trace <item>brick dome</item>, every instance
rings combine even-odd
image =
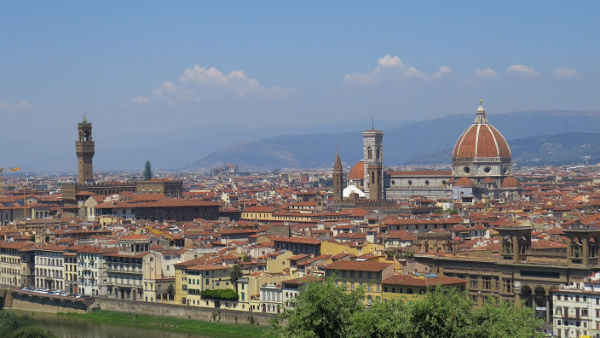
[[[361,160],[356,163],[351,169],[348,174],[348,180],[353,180],[355,181],[364,179],[364,161]]]
[[[461,177],[463,178],[459,178],[453,185],[455,187],[461,187],[465,188],[474,187],[474,184],[472,180],[466,177]]]
[[[499,159],[503,161],[510,161],[511,157],[511,152],[508,144],[502,134],[487,121],[481,101],[477,111],[477,116],[474,123],[460,136],[454,148],[453,155],[453,161],[460,160],[471,160],[477,158],[492,158]]]
[[[509,189],[507,188],[519,188],[520,186],[520,182],[514,177],[510,176],[503,179],[501,186],[503,188]]]

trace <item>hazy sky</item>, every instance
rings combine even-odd
[[[438,1],[360,1],[269,1],[161,1],[96,1],[6,1],[0,3],[0,143],[0,166],[20,165],[26,169],[75,170],[74,146],[76,123],[87,110],[97,145],[95,168],[141,168],[147,158],[158,168],[174,168],[191,162],[220,147],[238,141],[291,132],[320,131],[318,124],[336,132],[337,122],[375,119],[391,121],[425,119],[450,114],[474,113],[480,96],[486,99],[488,114],[537,109],[599,110],[600,30],[597,23],[600,1]]]

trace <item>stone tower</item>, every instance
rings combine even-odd
[[[371,129],[363,132],[363,147],[364,153],[363,157],[364,163],[364,191],[369,193],[369,199],[380,200],[384,198],[383,189],[383,138],[384,133],[382,131],[371,128]],[[371,191],[374,187],[376,191],[372,194]]]
[[[95,151],[95,146],[92,137],[92,124],[88,122],[85,115],[82,122],[78,123],[78,138],[76,142],[76,153],[78,160],[78,183],[83,184],[94,183],[92,161]]]
[[[532,228],[528,226],[506,226],[496,228],[500,241],[500,246],[499,251],[500,257],[504,260],[511,260],[516,262],[525,260],[527,256],[527,252],[531,246],[531,236]]]
[[[336,157],[333,169],[333,182],[334,202],[341,202],[343,199],[343,169],[339,153],[339,149],[336,154]]]
[[[368,173],[369,197],[370,200],[380,201],[384,199],[383,184],[383,171],[382,164],[373,164],[369,165],[367,169]]]

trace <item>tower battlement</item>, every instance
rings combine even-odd
[[[93,167],[92,160],[95,153],[95,144],[92,138],[92,124],[88,122],[84,114],[84,120],[78,123],[78,138],[76,141],[76,155],[78,159],[78,183],[83,184],[94,183],[93,172]]]

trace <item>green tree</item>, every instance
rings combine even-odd
[[[336,284],[333,279],[328,279],[322,282],[313,282],[305,284],[296,301],[296,307],[292,310],[287,310],[277,317],[274,323],[274,328],[277,334],[286,337],[319,337],[328,338],[347,337],[351,334],[350,330],[351,318],[355,313],[363,310],[363,293],[361,288],[347,293],[345,287]]]
[[[242,273],[240,265],[236,263],[237,264],[233,265],[230,271],[230,278],[232,285],[235,287],[236,293],[238,290],[237,282],[239,278],[243,277],[243,273]]]
[[[370,310],[357,311],[351,318],[349,331],[351,337],[361,338],[366,337],[396,337],[398,338],[407,337],[409,322],[407,310],[407,305],[401,301],[397,300],[390,300],[384,301],[377,300],[373,304]]]
[[[472,310],[472,304],[463,293],[459,293],[455,288],[443,288],[439,287],[429,291],[423,299],[413,301],[409,303],[409,321],[411,324],[407,332],[409,337],[466,337],[464,329],[472,324],[471,318]]]
[[[490,337],[494,338],[509,337],[523,337],[544,336],[536,331],[543,326],[543,322],[535,317],[535,313],[533,309],[525,306],[516,307],[511,303],[503,301],[498,302],[491,299],[482,307],[473,311],[473,324],[469,332],[468,328],[466,333],[472,337]]]
[[[348,292],[329,278],[323,283],[316,282],[307,284],[297,299],[297,307],[290,311],[286,311],[278,317],[274,324],[277,335],[287,337],[384,337],[407,338],[442,337],[470,338],[531,337],[541,337],[540,329],[543,323],[535,318],[534,310],[524,307],[517,307],[510,303],[490,301],[477,309],[464,293],[452,288],[438,287],[430,290],[422,298],[409,301],[405,303],[397,300],[376,300],[369,309],[363,305],[362,290]]]
[[[151,164],[149,160],[147,160],[145,164],[144,170],[143,173],[144,180],[146,180],[147,181],[152,179],[153,175],[152,169],[151,168]]]

